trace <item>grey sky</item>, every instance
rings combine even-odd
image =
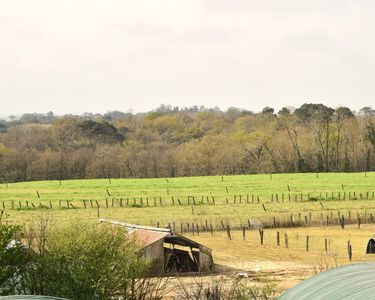
[[[135,0],[101,0],[61,0],[0,0],[0,114],[53,111],[57,113],[101,112],[120,110],[148,111],[164,103],[182,107],[194,105],[217,106],[223,109],[234,106],[257,111],[267,105],[277,108],[284,106],[298,106],[305,102],[320,102],[333,106],[345,105],[355,109],[374,103],[375,85],[375,0]]]

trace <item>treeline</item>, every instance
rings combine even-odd
[[[181,109],[163,105],[154,111],[142,114],[123,113],[116,111],[101,115],[85,114],[80,116],[68,115],[57,117],[51,113],[45,114],[27,114],[18,119],[0,122],[0,181],[9,182],[48,179],[162,177],[228,174],[272,173],[281,172],[342,172],[371,171],[375,169],[375,111],[366,106],[356,113],[345,107],[333,108],[320,104],[304,104],[298,108],[283,107],[278,113],[268,106],[258,113],[235,108],[221,111],[217,108],[194,107]]]

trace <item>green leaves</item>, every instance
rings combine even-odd
[[[21,231],[20,226],[3,224],[3,215],[0,215],[0,295],[5,295],[9,293],[13,293],[22,288],[20,276],[21,277],[25,267],[29,260],[29,253],[17,238]]]

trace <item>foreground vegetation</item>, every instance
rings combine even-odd
[[[123,231],[118,228],[112,228],[79,222],[74,222],[67,226],[53,226],[43,215],[37,224],[30,224],[26,229],[19,226],[4,224],[3,215],[0,219],[0,295],[29,294],[62,296],[71,299],[108,299],[121,296],[125,299],[146,299],[153,292],[158,292],[150,288],[147,293],[141,290],[148,277],[149,269],[140,252],[133,242],[129,241]]]
[[[0,220],[0,295],[48,295],[80,300],[97,299],[120,299],[139,300],[168,298],[181,300],[196,299],[240,300],[245,299],[272,299],[277,295],[274,284],[266,284],[262,288],[234,278],[227,278],[224,283],[213,278],[207,282],[197,278],[193,284],[187,283],[182,279],[174,279],[163,277],[158,277],[159,271],[149,262],[144,260],[141,250],[133,240],[129,240],[125,234],[123,228],[92,224],[76,221],[69,225],[61,226],[51,223],[45,215],[41,215],[38,223],[30,224],[26,229],[16,225],[7,225],[2,214]]]

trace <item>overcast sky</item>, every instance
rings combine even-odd
[[[256,111],[267,105],[277,109],[283,106],[298,106],[306,102],[319,102],[335,107],[342,105],[357,109],[375,102],[375,0],[369,0],[124,0],[66,0],[62,1],[46,0],[0,0],[0,114],[18,114],[28,112],[46,112],[51,110],[57,113],[104,112],[111,110],[149,111],[163,103],[181,107],[195,105],[218,106],[222,109],[234,106]]]

